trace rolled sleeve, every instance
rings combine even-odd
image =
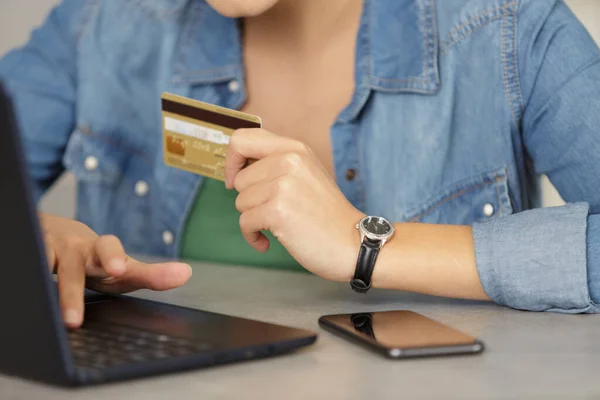
[[[592,301],[597,304],[600,304],[600,214],[596,214],[594,215],[590,215],[588,219],[587,234],[587,254],[588,276],[588,284]]]
[[[554,311],[570,313],[598,312],[596,305],[591,301],[588,283],[586,243],[589,206],[585,203],[573,203],[564,206],[531,210],[510,216],[474,224],[473,229],[477,267],[481,282],[488,296],[496,303],[517,309],[535,311]]]

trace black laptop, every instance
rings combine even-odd
[[[32,198],[18,130],[10,99],[0,84],[0,251],[2,255],[0,291],[0,372],[60,385],[85,385],[266,357],[288,352],[313,343],[317,337],[313,332],[124,296],[97,295],[86,298],[86,319],[81,329],[65,330],[60,313],[55,282],[50,275],[38,224],[37,212]]]

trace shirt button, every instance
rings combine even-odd
[[[99,164],[98,159],[94,156],[89,156],[85,159],[84,163],[85,169],[89,171],[93,171],[97,169]]]
[[[164,231],[162,237],[163,241],[166,245],[170,245],[173,243],[174,239],[174,238],[173,234],[169,231]]]
[[[346,180],[351,181],[352,181],[355,179],[356,175],[356,170],[351,168],[346,171],[345,176]]]
[[[149,191],[149,187],[148,183],[142,180],[136,182],[134,190],[136,195],[139,197],[144,197]]]
[[[495,210],[493,205],[490,203],[488,203],[483,206],[483,213],[486,217],[490,217],[494,214]]]
[[[231,80],[228,85],[228,89],[232,92],[234,93],[239,91],[240,87],[240,85],[238,81],[236,80]]]

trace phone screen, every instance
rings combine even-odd
[[[353,336],[365,342],[387,349],[412,349],[461,347],[466,352],[476,352],[481,350],[481,343],[475,338],[417,313],[403,310],[404,311],[393,311],[332,315],[322,317],[320,321],[323,326],[345,334],[344,336]],[[449,351],[455,353],[458,351]]]

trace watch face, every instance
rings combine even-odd
[[[392,227],[390,223],[386,220],[382,218],[376,217],[368,217],[363,220],[362,225],[365,230],[370,233],[377,235],[386,235],[392,232]]]

